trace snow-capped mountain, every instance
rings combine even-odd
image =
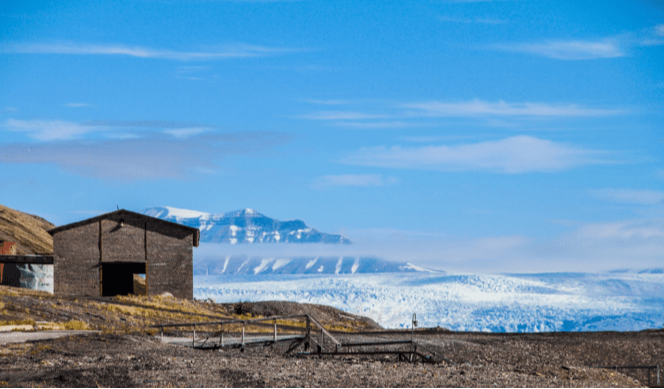
[[[220,214],[215,214],[169,207],[155,207],[146,209],[141,213],[150,216],[200,229],[201,235],[201,242],[216,243],[244,244],[265,243],[311,243],[350,244],[349,240],[339,235],[323,233],[309,227],[302,220],[281,221],[270,218],[251,209],[247,209]]]
[[[225,276],[240,275],[279,275],[312,274],[324,275],[339,274],[377,273],[408,273],[419,272],[445,274],[444,272],[427,269],[407,263],[390,262],[372,257],[309,257],[287,258],[269,258],[242,256],[227,256],[219,258],[196,258],[194,264],[194,275],[221,275]]]

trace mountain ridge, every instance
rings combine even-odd
[[[141,214],[185,225],[199,229],[201,233],[201,242],[212,243],[245,244],[276,243],[315,243],[338,244],[351,244],[350,240],[340,235],[323,233],[307,226],[305,222],[301,220],[280,221],[266,216],[250,208],[217,214],[192,210],[182,209],[166,206],[161,206],[144,209]]]

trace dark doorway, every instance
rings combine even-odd
[[[134,290],[134,274],[146,274],[146,264],[141,262],[110,262],[108,263],[102,263],[102,296],[110,296],[136,294]]]
[[[0,280],[0,284],[3,285],[17,287],[21,287],[20,283],[21,273],[19,269],[17,264],[13,263],[6,263],[1,265],[3,268],[1,272],[2,275]]]

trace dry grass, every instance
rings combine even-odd
[[[64,329],[69,330],[88,330],[90,329],[89,325],[85,322],[78,320],[73,320],[63,323],[63,325]]]
[[[96,299],[62,297],[48,293],[19,288],[0,286],[0,296],[5,296],[0,307],[0,316],[4,321],[0,321],[0,325],[33,325],[38,330],[84,329],[99,330],[105,333],[133,333],[156,334],[158,330],[148,327],[155,324],[205,322],[229,320],[251,320],[265,317],[248,313],[237,314],[232,304],[217,304],[207,301],[185,300],[167,296],[117,296],[107,302]],[[323,323],[327,330],[350,332],[357,331],[362,323],[343,320]],[[226,324],[222,326],[217,325],[199,326],[197,330],[216,333],[221,330],[228,332],[241,331],[242,324]],[[272,332],[272,320],[263,322],[268,327],[262,327],[246,323],[246,330],[254,332]],[[277,325],[305,328],[305,321],[301,319],[277,320]],[[170,329],[175,332],[189,330],[189,327]],[[280,333],[289,332],[280,328]]]
[[[31,319],[26,319],[24,320],[18,320],[0,321],[0,326],[20,325],[34,325],[36,324],[35,320]]]
[[[18,255],[44,253],[51,253],[53,250],[53,241],[52,236],[46,230],[56,227],[53,224],[36,216],[31,215],[0,205],[0,241],[12,241],[16,242],[16,251]]]

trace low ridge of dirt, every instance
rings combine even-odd
[[[329,306],[283,301],[266,301],[262,302],[245,302],[234,304],[234,310],[236,314],[248,314],[265,317],[309,314],[321,321],[327,323],[346,323],[353,328],[368,330],[378,330],[383,329],[377,323],[368,318],[350,314],[335,308]]]

